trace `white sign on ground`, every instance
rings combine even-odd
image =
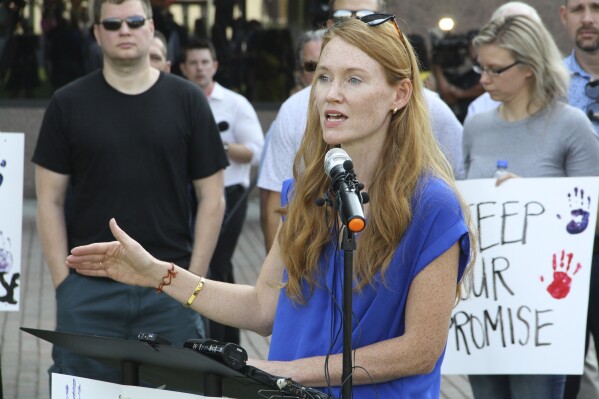
[[[0,311],[19,311],[21,264],[22,219],[23,201],[24,155],[24,133],[0,133]]]
[[[461,301],[453,311],[445,358],[442,370],[444,374],[581,374],[583,370],[584,346],[592,255],[598,202],[599,178],[514,178],[495,188],[495,179],[474,180],[458,182],[458,187],[470,208],[474,226],[478,229],[477,236],[478,255],[474,270],[474,279],[469,298]]]
[[[52,387],[51,398],[54,399],[192,399],[211,398],[206,396],[183,393],[165,390],[116,384],[85,378],[53,373],[52,376]]]

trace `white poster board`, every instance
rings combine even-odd
[[[0,311],[19,311],[21,264],[22,219],[23,209],[24,146],[24,133],[0,133]]]
[[[206,396],[183,393],[165,390],[123,385],[111,383],[67,375],[52,373],[52,387],[51,398],[54,399],[189,399],[212,398]]]
[[[510,180],[496,188],[494,179],[474,180],[458,182],[458,187],[470,209],[474,226],[478,229],[477,245],[478,251],[470,297],[461,301],[453,312],[442,373],[447,374],[581,374],[583,370],[585,336],[593,242],[597,213],[599,178],[521,178]]]

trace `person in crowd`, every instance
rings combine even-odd
[[[103,68],[68,85],[55,93],[46,109],[33,159],[35,163],[38,229],[44,253],[56,291],[57,331],[96,335],[135,340],[140,332],[154,332],[176,345],[182,345],[187,339],[203,337],[203,324],[198,314],[147,288],[133,287],[106,279],[95,279],[69,272],[63,259],[72,247],[112,239],[105,220],[116,216],[135,239],[145,246],[152,255],[173,262],[195,274],[203,275],[207,272],[225,210],[223,172],[228,163],[216,125],[207,102],[200,89],[180,78],[160,72],[150,66],[149,48],[154,36],[150,0],[95,0],[93,4],[94,34],[103,51]],[[49,371],[113,382],[120,382],[120,371],[56,346],[52,349],[54,364]],[[189,222],[191,212],[188,199],[188,184],[191,179],[199,197],[198,214],[202,221],[192,235]],[[65,222],[64,205],[68,182],[73,190],[69,219]]]
[[[570,83],[568,97],[570,104],[580,109],[587,114],[597,134],[599,134],[599,116],[598,112],[599,86],[597,79],[599,75],[599,3],[595,0],[566,0],[560,8],[560,19],[573,45],[573,50],[565,60],[566,65],[570,72]],[[596,235],[593,255],[588,310],[586,348],[588,348],[591,336],[594,342],[596,358],[599,358],[599,242]],[[567,378],[564,399],[575,399],[580,391],[581,375],[569,375]],[[590,373],[588,360],[585,364],[585,373],[595,376],[595,394],[597,390],[597,367],[595,362],[592,369],[593,374]]]
[[[161,71],[166,73],[170,73],[171,63],[167,56],[167,42],[165,37],[160,31],[156,30],[154,32],[154,37],[150,45],[149,52],[150,62],[151,66]]]
[[[264,235],[266,253],[270,250],[279,221],[280,215],[275,212],[281,206],[281,194],[282,184],[285,179],[292,177],[292,162],[299,148],[306,125],[306,117],[308,110],[310,88],[305,88],[292,96],[284,102],[279,111],[267,134],[267,143],[260,170],[258,185],[260,189],[260,209],[262,230]],[[424,93],[430,116],[433,133],[444,154],[449,161],[457,178],[463,177],[462,156],[462,126],[448,106],[440,98],[437,94],[425,88]],[[337,0],[330,3],[332,14],[331,23],[374,13],[384,9],[385,3],[380,0]]]
[[[490,19],[492,21],[502,19],[509,15],[526,15],[536,20],[537,22],[542,23],[541,19],[535,8],[523,2],[517,1],[513,1],[504,4],[495,10]],[[465,121],[471,116],[477,113],[493,109],[499,106],[501,102],[492,99],[489,93],[485,92],[470,103],[466,114]]]
[[[354,257],[353,332],[353,396],[359,399],[440,397],[440,372],[452,309],[469,277],[472,238],[467,207],[456,192],[452,170],[432,134],[416,58],[410,45],[397,26],[393,14],[373,14],[359,19],[349,19],[327,29],[313,85],[306,131],[296,159],[294,179],[286,184],[284,218],[255,286],[237,285],[208,280],[150,255],[112,219],[109,224],[117,241],[73,248],[66,264],[86,276],[107,277],[142,287],[156,287],[209,318],[272,337],[268,360],[249,359],[249,364],[273,375],[290,377],[301,384],[322,389],[338,397],[342,373],[342,280],[344,254],[338,244],[343,229],[333,206],[315,207],[316,200],[326,195],[332,183],[323,170],[323,158],[332,148],[341,147],[353,161],[355,174],[371,197],[364,207],[366,226],[356,238],[356,252]]]
[[[466,116],[469,104],[476,98],[485,92],[479,82],[479,76],[472,68],[476,56],[471,41],[479,31],[473,30],[466,33],[465,38],[468,42],[464,50],[467,50],[464,56],[448,57],[435,46],[433,46],[432,71],[434,78],[435,86],[441,97],[450,107],[462,123]]]
[[[599,134],[599,113],[596,106],[598,97],[597,92],[594,88],[599,86],[592,84],[599,76],[599,36],[599,2],[588,0],[567,0],[560,8],[560,19],[573,45],[572,53],[565,60],[566,65],[570,71],[569,103],[587,113],[597,133]]]
[[[8,91],[11,98],[18,98],[22,90],[25,98],[33,98],[35,90],[40,86],[40,81],[38,64],[37,59],[37,50],[39,47],[39,37],[34,34],[33,29],[29,20],[25,18],[21,18],[13,35],[8,39],[14,43],[12,58],[10,66],[10,73],[4,88]]]
[[[421,35],[413,33],[415,34],[408,34],[408,37],[413,48],[418,58],[419,62],[421,77],[425,87],[432,90],[435,90],[435,82],[431,72],[431,67],[428,48],[426,43],[426,39]]]
[[[84,42],[83,36],[74,20],[67,20],[65,17],[65,2],[46,2],[50,5],[42,17],[43,45],[44,63],[48,80],[54,91],[77,79],[85,75]]]
[[[253,101],[274,102],[279,102],[285,99],[295,84],[293,74],[295,70],[295,62],[293,42],[289,28],[266,28],[254,32],[247,44],[247,49],[251,59],[248,70],[249,78],[248,98]]]
[[[572,54],[565,58],[566,65],[570,71],[570,86],[568,96],[568,100],[570,104],[586,112],[593,99],[586,96],[585,89],[586,84],[595,79],[577,60],[577,58],[597,58],[595,54],[596,46],[581,46],[575,45]],[[567,4],[560,7],[560,17],[573,43],[577,43],[577,37],[584,29],[593,32],[599,22],[599,14],[594,14],[591,6],[596,3],[590,1],[570,3],[571,12]],[[514,1],[503,4],[493,14],[490,20],[496,20],[511,15],[526,15],[542,24],[541,18],[535,9],[526,3],[518,1]],[[597,309],[599,305],[599,297],[595,294],[599,289],[599,273],[592,272],[587,324],[589,331],[595,326],[596,335],[599,335],[598,327],[599,323],[596,319]],[[599,392],[599,383],[593,376],[597,376],[597,354],[589,353],[585,361],[585,369],[584,374],[590,378],[582,381],[587,381],[585,388],[597,396]],[[474,114],[493,109],[499,106],[500,102],[492,99],[489,93],[485,92],[471,103],[468,109],[467,120]],[[571,399],[576,399],[581,387],[581,375],[568,375],[566,382],[564,398]],[[599,134],[599,122],[592,120],[595,129]],[[587,9],[588,14],[580,11]],[[595,267],[591,269],[597,271],[599,267]],[[590,335],[587,339],[588,348]],[[598,15],[593,19],[592,15]],[[599,248],[599,244],[593,247]],[[599,258],[594,261],[599,262]]]
[[[543,25],[534,19],[524,15],[511,15],[488,23],[473,41],[477,49],[481,75],[481,83],[493,99],[500,102],[499,107],[472,116],[464,125],[464,162],[467,179],[488,178],[492,177],[498,158],[507,160],[510,172],[498,179],[498,184],[514,176],[535,177],[599,176],[599,143],[589,120],[580,110],[566,103],[568,88],[568,73],[557,47],[550,34]],[[563,398],[565,375],[469,375],[475,398]]]
[[[231,164],[225,169],[224,178],[226,201],[225,223],[222,228],[210,265],[210,278],[219,281],[234,283],[232,258],[245,220],[247,209],[247,194],[250,184],[251,165],[259,162],[264,141],[264,135],[257,114],[247,99],[239,94],[225,88],[213,80],[218,68],[215,47],[206,39],[196,39],[187,44],[182,53],[181,71],[185,77],[199,86],[205,94],[220,131],[225,151]],[[239,330],[211,321],[209,332],[210,337],[219,341],[239,344]]]
[[[296,85],[292,90],[290,94],[291,95],[310,85],[311,85],[317,63],[319,58],[324,30],[320,29],[321,30],[314,30],[306,31],[300,35],[298,42],[296,56],[297,69],[296,76]]]

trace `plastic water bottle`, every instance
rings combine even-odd
[[[508,164],[507,160],[499,159],[501,160],[497,160],[497,168],[493,174],[492,178],[498,178],[507,173],[508,172],[507,168]]]

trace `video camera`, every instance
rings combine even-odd
[[[432,55],[433,63],[444,69],[449,68],[456,68],[464,64],[469,53],[469,46],[472,39],[473,39],[477,32],[473,31],[463,34],[455,34],[447,32],[442,34],[432,31],[430,37],[432,48]]]

